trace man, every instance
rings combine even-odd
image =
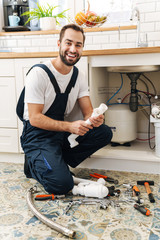
[[[24,108],[19,106],[23,103],[20,99],[16,109],[21,110],[21,114],[17,112],[24,124],[24,128],[21,138],[21,144],[26,157],[25,168],[25,173],[27,177],[32,177],[41,183],[47,192],[57,194],[65,194],[72,189],[74,185],[73,178],[68,166],[75,167],[96,151],[109,143],[112,137],[112,133],[109,127],[103,124],[104,116],[93,117],[89,118],[92,125],[89,125],[84,121],[91,116],[93,109],[89,96],[87,82],[82,72],[73,66],[78,62],[81,57],[85,38],[83,30],[78,26],[74,24],[68,24],[62,28],[58,42],[59,54],[57,58],[45,62],[43,66],[36,65],[28,72],[25,89]],[[85,120],[72,121],[72,122],[64,121],[64,116],[72,111],[77,100]],[[79,145],[73,148],[71,148],[67,137],[72,133],[79,135],[77,139]]]

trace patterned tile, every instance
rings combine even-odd
[[[89,173],[97,172],[119,180],[119,185],[115,187],[121,190],[120,198],[124,198],[126,189],[122,184],[125,183],[135,185],[137,180],[142,180],[146,179],[155,181],[155,185],[151,187],[156,201],[154,204],[150,203],[144,186],[139,186],[141,196],[144,200],[146,206],[150,209],[152,214],[149,216],[145,216],[134,209],[133,205],[124,203],[119,203],[121,208],[115,208],[112,204],[106,209],[99,209],[99,205],[82,205],[74,204],[67,214],[63,213],[69,202],[63,200],[45,201],[35,201],[36,206],[44,215],[60,224],[68,227],[76,232],[76,237],[73,239],[90,240],[160,240],[160,175],[111,171],[107,171],[91,169],[82,169],[78,168],[73,170],[76,176],[77,177],[90,179]],[[28,189],[36,184],[35,180],[26,178],[23,173],[23,164],[4,163],[0,163],[0,187],[1,185],[0,198],[1,202],[0,207],[0,240],[64,240],[68,238],[48,227],[37,219],[28,208],[26,201],[26,194]],[[78,199],[82,197],[76,196],[73,197],[70,192],[65,198],[65,200]],[[44,192],[43,188],[38,184],[38,190],[42,193]],[[111,200],[117,200],[117,197],[110,197]],[[106,182],[106,186],[110,186],[112,185]]]

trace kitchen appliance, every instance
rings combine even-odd
[[[136,112],[131,112],[128,105],[119,103],[120,104],[110,105],[109,104],[108,109],[105,113],[105,123],[110,127],[111,127],[113,133],[113,137],[111,141],[113,143],[117,143],[113,144],[111,145],[113,146],[117,146],[115,145],[118,143],[121,144],[129,143],[137,138],[137,129]],[[127,146],[130,144],[126,145]]]
[[[39,21],[37,20],[31,21],[25,25],[26,20],[27,22],[28,17],[26,16],[21,16],[21,14],[29,10],[29,8],[36,8],[37,6],[36,4],[38,0],[3,0],[4,21],[4,23],[5,27],[1,28],[7,32],[16,31],[24,31],[37,30],[41,29],[39,27]],[[20,17],[19,25],[17,26],[10,26],[9,23],[9,16],[13,16],[11,15]]]

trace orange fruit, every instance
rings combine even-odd
[[[78,25],[82,25],[83,24],[87,21],[87,17],[85,13],[81,12],[80,12],[76,14],[75,19],[75,20]]]

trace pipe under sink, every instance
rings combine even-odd
[[[158,65],[140,65],[138,66],[116,66],[106,67],[106,70],[109,72],[124,73],[138,73],[149,72],[160,71],[160,66]]]

